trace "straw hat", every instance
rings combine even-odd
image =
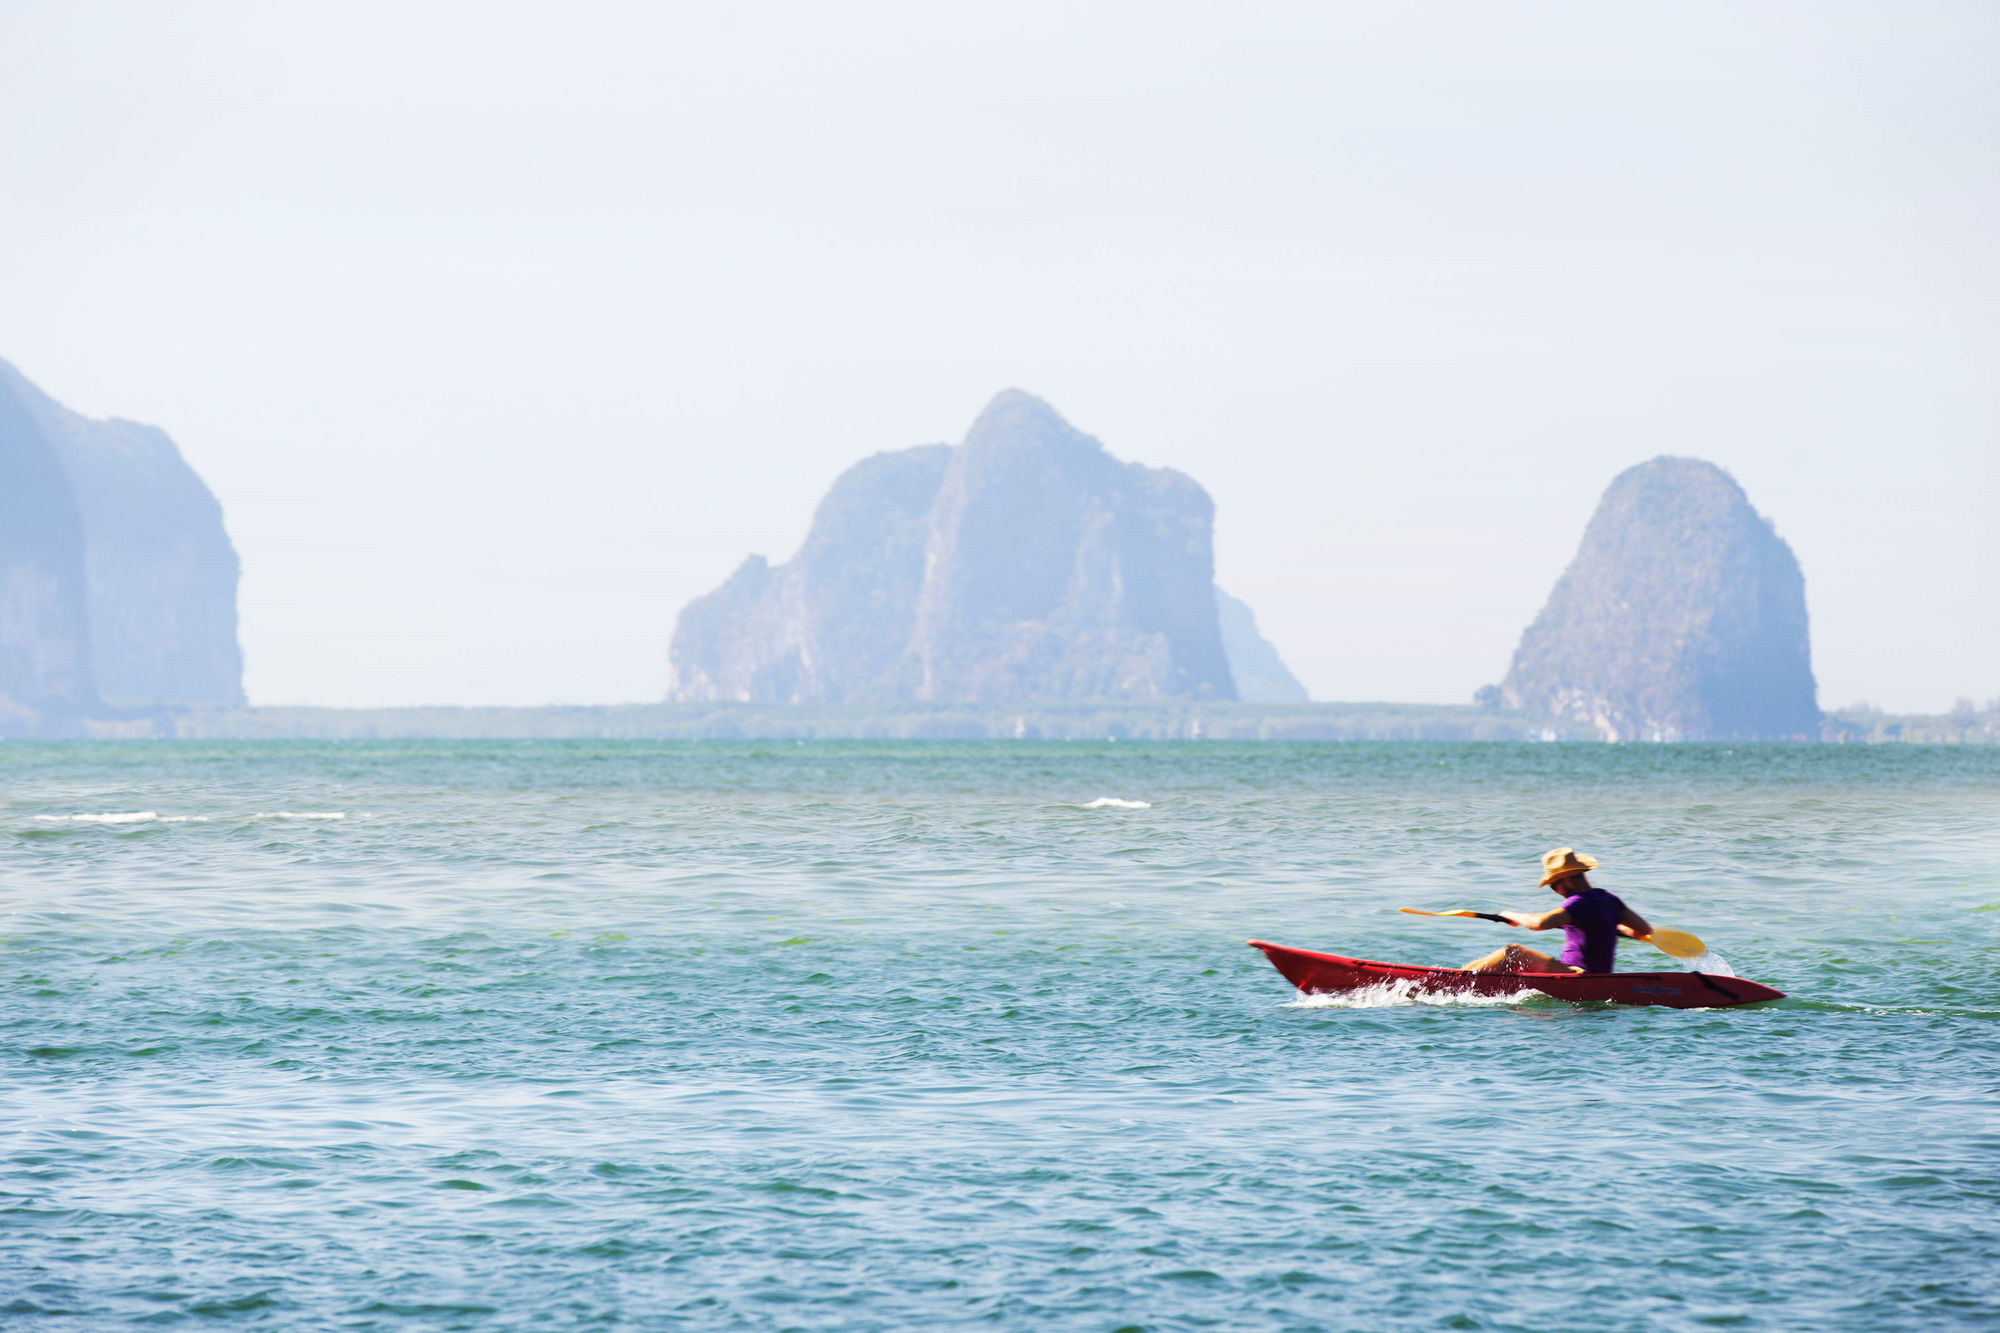
[[[1564,847],[1545,853],[1542,858],[1543,872],[1539,885],[1544,888],[1557,880],[1596,868],[1598,864],[1596,858],[1576,853],[1572,848]]]

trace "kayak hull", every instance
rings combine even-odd
[[[1506,996],[1537,992],[1565,1001],[1684,1008],[1715,1008],[1782,999],[1784,993],[1747,979],[1684,971],[1608,973],[1474,973],[1459,969],[1399,965],[1298,949],[1252,940],[1248,946],[1261,950],[1278,971],[1303,992],[1311,994],[1344,992],[1376,987],[1399,987],[1412,994]]]

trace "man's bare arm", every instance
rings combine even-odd
[[[1515,925],[1534,931],[1548,930],[1569,924],[1569,917],[1565,909],[1558,908],[1544,913],[1504,912],[1498,914]]]
[[[1618,926],[1619,933],[1631,938],[1644,939],[1652,933],[1652,928],[1648,922],[1627,905],[1622,910]]]

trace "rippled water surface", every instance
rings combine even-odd
[[[657,1328],[1939,1329],[2000,1323],[2000,753],[1968,748],[1011,744],[80,744],[0,747],[0,1323],[23,1330],[167,1323],[292,1329]],[[1597,854],[1600,881],[1791,999],[1710,1012],[1505,1003],[1302,1005],[1245,937],[1405,962],[1458,963],[1517,934],[1486,923],[1399,916],[1397,906],[1543,909],[1536,858],[1559,843]],[[1672,965],[1628,946],[1622,968]]]

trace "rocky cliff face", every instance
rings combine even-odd
[[[818,510],[808,539],[795,559],[775,569],[753,555],[722,587],[685,608],[673,636],[673,698],[692,701],[843,702],[918,700],[978,703],[1079,700],[1230,699],[1236,697],[1212,595],[1212,502],[1197,484],[1179,473],[1120,462],[1033,396],[1010,390],[993,399],[958,447],[933,446],[874,456],[842,475]]]
[[[1259,703],[1309,703],[1308,692],[1285,665],[1273,645],[1260,634],[1252,608],[1217,587],[1216,598],[1222,639],[1240,701]]]
[[[235,706],[243,702],[236,608],[239,565],[216,500],[163,431],[123,420],[91,421],[57,404],[4,362],[0,362],[0,383],[57,457],[80,522],[91,672],[97,695],[110,706],[202,703]]]
[[[86,591],[84,530],[74,492],[56,451],[8,379],[0,375],[0,734],[20,735],[59,731],[95,704]]]
[[[795,558],[774,570],[762,556],[751,555],[717,591],[695,600],[682,610],[672,642],[673,698],[702,701],[863,702],[909,698],[914,677],[907,653],[924,576],[929,512],[953,452],[949,446],[935,445],[873,455],[841,474],[819,506],[806,541]]]
[[[1803,578],[1792,552],[1727,473],[1699,459],[1660,457],[1625,471],[1612,482],[1585,531],[1580,549],[1519,645],[1501,692],[1506,705],[1584,721],[1606,740],[1802,738],[1817,735],[1819,716],[1811,667]]]

